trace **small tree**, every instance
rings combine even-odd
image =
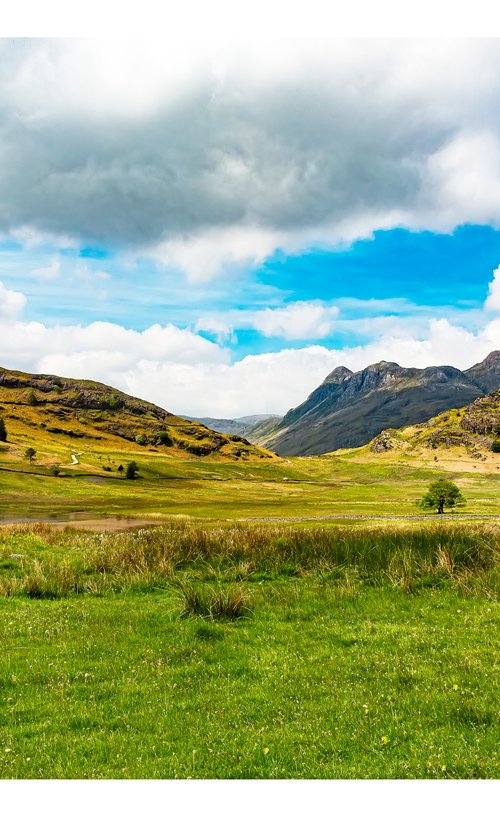
[[[118,472],[122,473],[124,470],[124,466],[121,464],[120,464],[117,469]]]
[[[422,508],[427,510],[436,509],[438,514],[443,514],[445,506],[451,508],[457,506],[465,506],[465,500],[456,484],[449,480],[443,479],[439,479],[430,484],[428,492],[424,496],[417,504]]]
[[[5,424],[3,418],[0,418],[0,442],[6,442],[7,440],[7,432]]]
[[[491,445],[491,451],[495,453],[500,453],[500,438],[498,438],[493,441]]]
[[[29,460],[30,464],[31,464],[37,453],[35,449],[31,447],[28,447],[25,451],[25,455],[24,453],[25,458]]]
[[[37,400],[36,395],[33,389],[29,392],[27,400],[29,405],[33,406],[37,405]]]
[[[125,478],[128,479],[135,479],[136,475],[139,470],[139,468],[136,462],[134,461],[133,461],[129,463],[128,462],[125,473]]]

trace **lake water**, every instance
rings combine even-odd
[[[68,527],[78,528],[100,532],[113,532],[124,531],[163,524],[169,522],[166,518],[118,516],[97,516],[83,512],[81,513],[71,513],[48,517],[28,517],[5,515],[0,515],[0,525],[31,523],[44,523],[63,528]]]

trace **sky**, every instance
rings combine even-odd
[[[337,364],[356,370],[382,359],[419,367],[444,363],[466,369],[500,346],[500,40],[381,40],[222,40],[0,39],[0,366],[100,380],[178,413],[196,416],[234,417],[256,413],[282,413],[303,400]]]

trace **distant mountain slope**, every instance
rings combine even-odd
[[[451,366],[436,366],[423,369],[402,367],[395,363],[381,362],[354,373],[344,367],[337,367],[312,394],[298,407],[289,411],[271,433],[260,438],[262,444],[283,456],[322,454],[340,448],[363,446],[383,430],[423,422],[444,410],[463,406],[500,387],[500,352],[491,352],[484,361],[463,372]]]
[[[272,453],[254,446],[237,435],[222,435],[194,422],[186,420],[143,400],[124,394],[118,390],[100,383],[40,374],[30,374],[0,368],[0,414],[9,429],[9,442],[14,438],[29,445],[36,436],[37,445],[56,440],[67,440],[69,446],[88,444],[100,448],[126,447],[130,452],[146,447],[177,455],[204,456],[212,455],[230,459],[261,459],[275,458]]]
[[[231,419],[204,417],[199,417],[183,416],[187,419],[201,424],[217,432],[224,434],[237,434],[252,440],[254,428],[259,432],[261,428],[274,427],[278,421],[282,419],[280,415],[264,414],[257,414]]]
[[[423,423],[398,429],[387,429],[375,437],[370,444],[370,451],[377,453],[384,453],[390,451],[399,451],[408,454],[420,455],[425,449],[440,450],[458,448],[465,449],[464,453],[475,459],[485,458],[491,447],[494,440],[500,438],[500,389],[490,394],[479,398],[464,408],[445,411]],[[500,455],[497,454],[498,459],[500,464]]]

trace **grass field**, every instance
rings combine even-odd
[[[498,774],[496,643],[499,527],[492,525],[465,525],[448,520],[446,525],[391,529],[273,526],[189,523],[119,534],[100,534],[35,525],[1,528],[0,620],[4,644],[0,660],[1,685],[0,774],[4,777],[158,777],[371,778],[375,777],[487,778]],[[193,615],[193,598],[202,614]]]
[[[235,519],[271,517],[303,518],[342,515],[373,516],[418,514],[415,503],[425,492],[430,480],[443,475],[456,481],[468,501],[464,513],[471,515],[497,515],[500,511],[500,474],[487,463],[457,463],[452,470],[443,463],[398,460],[392,457],[351,454],[266,462],[221,462],[210,460],[188,460],[157,454],[140,453],[132,455],[140,467],[140,478],[133,481],[124,480],[116,471],[117,466],[133,458],[122,451],[82,455],[78,464],[62,466],[61,476],[54,477],[46,466],[36,462],[32,465],[11,455],[7,448],[0,446],[0,514],[21,517],[28,515],[34,518],[75,511],[110,514],[165,516],[176,515],[198,518],[220,518]],[[104,471],[103,466],[113,468],[113,472]]]

